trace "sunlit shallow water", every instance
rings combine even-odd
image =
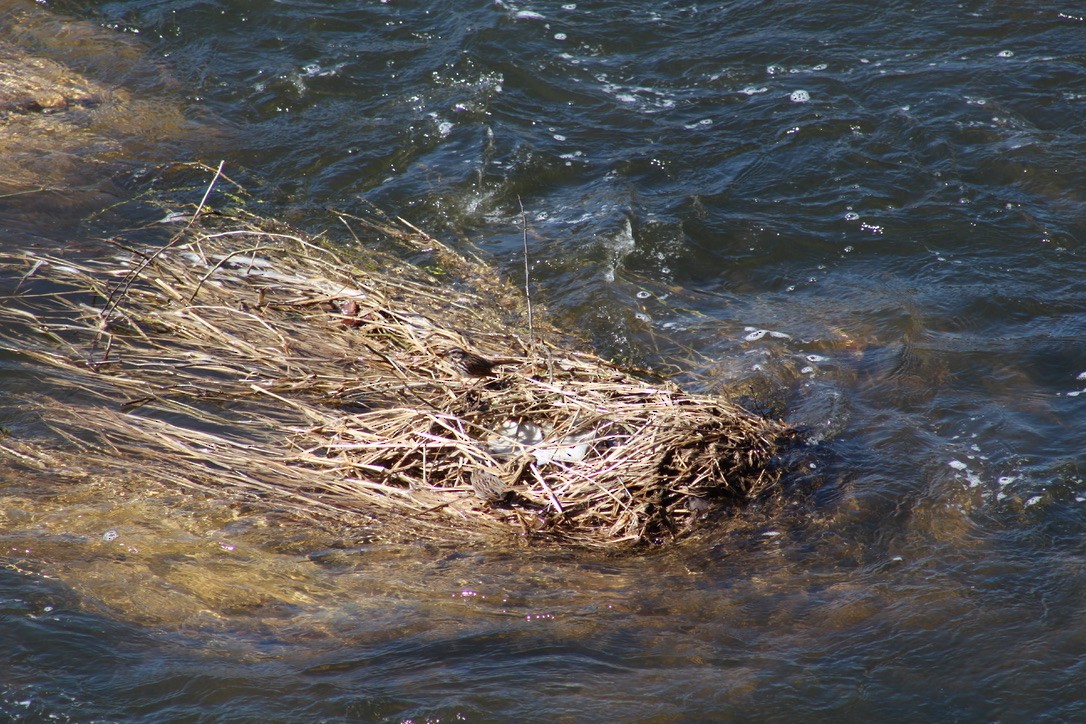
[[[951,5],[804,3],[400,3],[45,3],[38,18],[73,17],[145,56],[102,53],[103,40],[46,49],[99,81],[172,103],[192,122],[216,132],[111,141],[78,164],[79,204],[38,196],[0,198],[8,242],[85,249],[87,237],[154,220],[137,195],[168,181],[154,164],[167,160],[224,161],[261,208],[314,230],[335,229],[324,209],[378,204],[454,243],[474,242],[514,279],[522,268],[520,218],[527,219],[533,290],[555,318],[609,356],[678,373],[678,380],[701,392],[740,382],[762,392],[770,407],[805,428],[812,443],[784,510],[752,510],[748,522],[668,550],[612,559],[569,553],[368,544],[345,531],[320,531],[75,470],[37,470],[6,464],[2,512],[4,673],[0,712],[28,719],[552,720],[556,719],[1073,720],[1081,717],[1086,489],[1081,473],[1086,374],[1083,255],[1086,16],[1069,6],[972,2]],[[32,388],[34,369],[5,356],[0,381],[8,392]],[[5,408],[2,423],[10,435],[38,435],[33,419]]]

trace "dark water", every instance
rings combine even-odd
[[[64,234],[43,232],[45,243],[69,243],[142,213],[123,204],[155,183],[154,162],[175,158],[225,162],[267,212],[341,235],[323,209],[355,210],[372,201],[451,241],[473,241],[512,276],[520,269],[520,204],[527,218],[535,291],[554,317],[608,355],[669,370],[698,391],[751,378],[776,391],[781,412],[810,428],[814,451],[794,506],[736,532],[630,560],[439,548],[348,548],[271,529],[255,532],[215,510],[165,523],[140,502],[103,504],[101,493],[13,477],[5,492],[0,580],[0,713],[29,720],[580,720],[1068,721],[1086,718],[1086,457],[1086,10],[1074,2],[523,2],[70,2],[43,2],[42,13],[81,20],[145,55],[140,63],[115,59],[92,44],[53,48],[96,78],[174,102],[205,131],[124,147],[83,190],[122,202],[108,219],[74,206]],[[4,198],[1,219],[23,234],[40,207]],[[18,374],[5,365],[3,385],[23,385]],[[99,540],[116,525],[120,541]]]

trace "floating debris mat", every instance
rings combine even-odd
[[[716,397],[687,394],[671,384],[643,378],[589,354],[573,351],[538,320],[530,334],[519,291],[497,280],[488,267],[456,254],[417,229],[386,220],[366,221],[363,230],[369,250],[332,251],[326,243],[258,219],[205,217],[156,250],[133,248],[114,241],[96,258],[76,260],[30,251],[0,257],[0,272],[10,293],[0,308],[0,344],[43,381],[32,399],[41,418],[86,469],[138,475],[232,501],[284,511],[387,539],[422,538],[453,542],[492,540],[497,536],[597,547],[666,542],[686,534],[701,521],[775,489],[779,476],[773,457],[790,430]],[[0,447],[25,459],[33,458],[33,445],[9,433]],[[402,251],[387,255],[371,250],[392,241]]]

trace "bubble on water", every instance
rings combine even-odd
[[[774,75],[787,72],[785,68],[779,65],[772,64],[766,67],[767,74]]]
[[[801,374],[812,375],[818,372],[816,368],[809,366],[801,368],[800,372]]]
[[[826,63],[820,63],[813,66],[812,70],[816,71],[820,71],[824,70],[828,68],[828,64]]]
[[[546,17],[539,12],[528,10],[519,10],[514,15],[515,18],[520,19],[542,20]]]
[[[560,6],[565,10],[575,10],[577,7],[576,3],[567,3]]]
[[[858,213],[850,211],[844,215],[845,220],[850,221],[855,221],[860,218]]]
[[[1043,496],[1037,495],[1026,499],[1024,505],[1027,507],[1037,504],[1043,500]]]
[[[768,92],[768,88],[766,87],[747,86],[738,92],[749,96]]]
[[[558,32],[559,33],[555,33],[553,37],[557,40],[562,41],[566,40],[568,36],[567,35],[566,33]]]
[[[713,124],[713,120],[707,118],[691,123],[685,124],[685,128],[689,130],[694,128],[699,127],[709,126]]]
[[[555,140],[561,142],[567,141],[567,137],[561,134],[553,134],[554,141]]]
[[[111,542],[115,540],[120,536],[116,529],[110,529],[102,534],[102,540],[106,542]]]
[[[756,341],[762,339],[767,333],[767,331],[759,329],[753,331],[746,335],[744,339],[747,341]]]
[[[808,354],[805,358],[812,363],[826,362],[828,358],[824,356],[815,354]]]
[[[999,485],[1004,486],[1008,485],[1016,480],[1018,478],[1015,476],[1002,476],[998,478]]]
[[[790,335],[782,332],[776,331],[769,331],[769,336],[779,339],[791,339]]]
[[[606,75],[601,74],[596,78],[602,83],[601,87],[604,92],[614,96],[620,102],[638,106],[642,112],[653,113],[673,109],[677,104],[677,100],[669,94],[672,92],[644,86],[621,86],[617,84],[606,82]]]
[[[634,315],[637,320],[644,322],[650,322],[651,318],[648,314],[642,313],[637,313]]]
[[[636,297],[639,299],[647,299],[651,297],[650,292],[643,290],[636,292]]]
[[[1014,56],[1014,52],[1010,50],[1000,50],[997,56],[1001,58],[1009,58]]]
[[[801,103],[806,102],[810,100],[810,95],[808,91],[804,90],[796,90],[791,93],[789,98],[792,102]]]
[[[969,467],[964,463],[955,459],[948,462],[948,465],[952,468],[959,471],[965,470]]]

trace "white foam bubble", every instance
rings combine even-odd
[[[804,90],[796,90],[791,93],[789,97],[792,102],[801,103],[810,101],[810,95],[808,91]]]

